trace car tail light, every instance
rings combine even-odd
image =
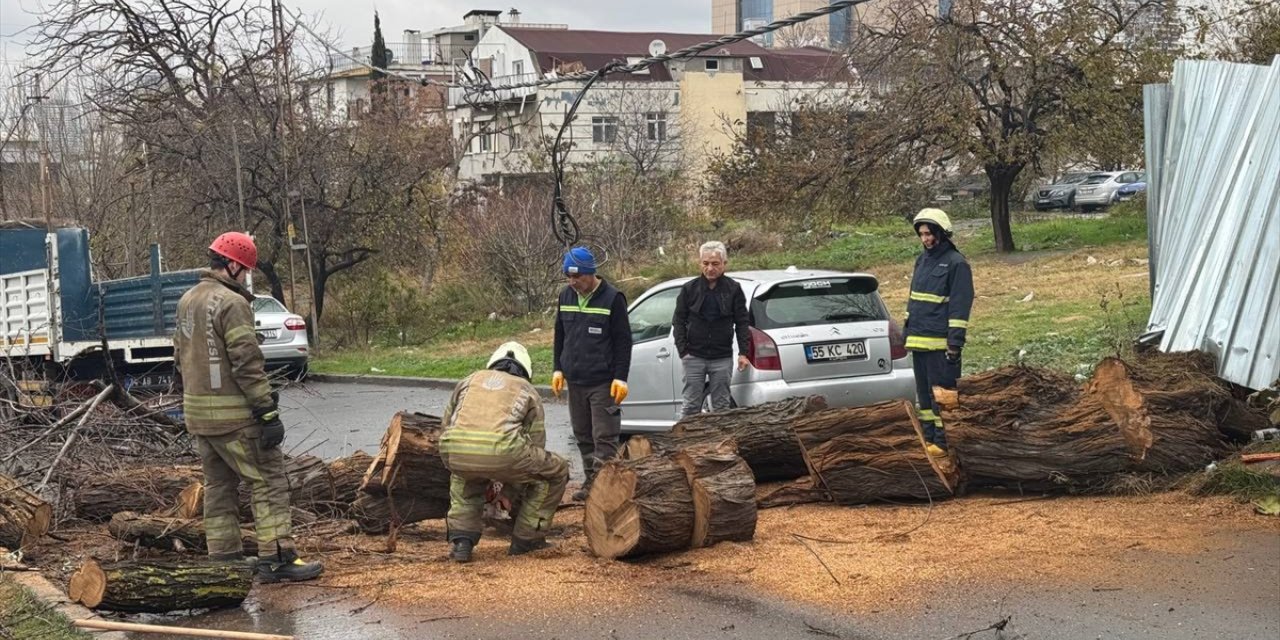
[[[895,320],[889,319],[889,337],[891,349],[891,359],[896,360],[904,358],[909,354],[905,346],[905,338],[903,330]]]
[[[300,318],[287,318],[284,323],[284,327],[290,330],[296,331],[305,330],[307,326],[305,321]]]
[[[753,367],[759,370],[781,370],[781,362],[777,346],[774,340],[761,330],[751,326],[750,331],[750,342],[747,357]]]

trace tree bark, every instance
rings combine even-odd
[[[52,507],[11,478],[0,474],[0,546],[15,550],[23,549],[38,540],[47,533],[52,522]]]
[[[686,549],[691,541],[694,523],[693,497],[685,471],[668,456],[653,455],[634,461],[614,460],[606,463],[596,477],[585,506],[584,525],[589,546],[595,555],[609,560]]]
[[[830,493],[819,483],[815,483],[811,476],[806,476],[789,482],[757,486],[756,497],[758,509],[764,509],[812,503],[832,501]]]
[[[157,465],[124,470],[104,476],[86,478],[76,489],[74,495],[74,512],[77,517],[93,522],[106,522],[117,512],[126,511],[145,513],[161,511],[170,508],[188,486],[201,480],[202,472],[198,466],[179,466]]]
[[[190,552],[204,553],[208,550],[206,533],[202,520],[125,512],[114,514],[108,525],[108,532],[114,537],[124,542],[167,551]],[[246,555],[252,556],[258,553],[256,536],[252,530],[241,530],[242,544]]]
[[[690,546],[696,548],[713,545],[723,541],[744,541],[753,539],[757,520],[754,477],[749,466],[737,454],[736,447],[730,440],[718,444],[696,446],[681,450],[675,454],[675,460],[685,471],[692,493],[694,509],[694,522]]]
[[[814,478],[823,485],[837,504],[859,504],[885,499],[938,499],[952,495],[949,484],[932,464],[914,425],[912,406],[903,400],[862,407],[828,410],[809,415],[796,421],[795,430]]]
[[[247,597],[253,582],[253,570],[245,563],[210,563],[156,564],[128,562],[103,567],[93,560],[87,560],[70,578],[69,595],[72,600],[93,609],[145,613],[162,613],[194,609],[236,607]]]
[[[330,466],[315,456],[298,456],[285,459],[285,472],[289,480],[291,507],[319,515],[340,517],[344,515],[351,502],[340,500],[338,486],[330,473]],[[192,483],[181,491],[174,501],[174,515],[185,518],[202,518],[204,490],[202,479]],[[242,522],[252,521],[251,490],[247,483],[241,482],[238,493],[239,515]],[[349,482],[349,477],[343,480]]]
[[[346,512],[359,496],[359,488],[363,480],[364,475],[373,462],[373,457],[362,451],[358,451],[347,457],[336,459],[329,463],[329,472],[333,485],[334,500],[336,504],[343,505],[343,512]]]
[[[1022,164],[995,164],[984,167],[991,188],[990,209],[996,249],[997,253],[1008,253],[1016,250],[1012,236],[1010,220],[1010,199],[1014,183],[1023,168]]]
[[[793,423],[804,415],[826,408],[825,401],[819,396],[795,398],[750,407],[700,414],[683,419],[674,425],[670,433],[647,434],[647,441],[654,452],[669,452],[692,445],[717,443],[725,439],[731,439],[737,443],[739,454],[751,468],[757,482],[792,479],[808,474],[802,452],[794,437]]]
[[[390,497],[362,494],[353,502],[348,516],[356,522],[363,533],[373,535],[387,533],[394,527],[421,521],[444,518],[448,513],[449,501],[436,498],[394,494]]]

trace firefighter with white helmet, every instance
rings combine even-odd
[[[945,212],[935,208],[925,208],[915,216],[912,223],[924,249],[916,261],[909,296],[907,319],[905,323],[906,348],[912,352],[914,374],[917,387],[918,415],[923,426],[927,449],[933,457],[946,457],[948,448],[943,420],[935,403],[932,390],[935,385],[952,390],[961,374],[962,351],[965,344],[974,292],[971,268],[953,242],[953,225]]]
[[[484,368],[458,383],[444,411],[443,428],[439,448],[444,464],[451,471],[450,506],[447,521],[447,538],[452,546],[449,557],[458,562],[470,562],[473,548],[480,541],[486,492],[493,480],[504,483],[503,494],[514,495],[515,521],[509,555],[518,555],[548,547],[545,537],[568,484],[569,468],[565,459],[546,450],[544,409],[539,394],[530,382],[533,367],[527,349],[515,341],[500,345]]]

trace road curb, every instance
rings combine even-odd
[[[89,609],[77,603],[71,601],[66,594],[38,572],[32,571],[10,572],[7,574],[21,587],[25,588],[37,599],[48,604],[71,621],[93,619],[100,619],[101,617]],[[86,629],[80,629],[96,639],[107,640],[127,640],[126,633],[115,631],[97,631]]]
[[[316,382],[336,384],[365,384],[396,387],[421,388],[452,391],[460,380],[437,378],[381,375],[310,373],[307,377],[307,382]],[[533,385],[544,398],[554,398],[549,385]]]

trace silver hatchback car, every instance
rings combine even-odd
[[[871,274],[789,269],[783,270],[728,272],[740,284],[748,301],[751,324],[748,357],[751,367],[734,373],[731,383],[731,396],[736,406],[749,406],[796,396],[822,395],[832,407],[861,406],[894,399],[915,400],[915,384],[902,330],[891,317],[878,293],[878,280]],[[633,346],[628,396],[623,405],[622,427],[625,434],[668,430],[678,419],[682,404],[683,369],[674,344],[672,321],[679,289],[690,277],[661,283],[639,296],[629,309]]]

